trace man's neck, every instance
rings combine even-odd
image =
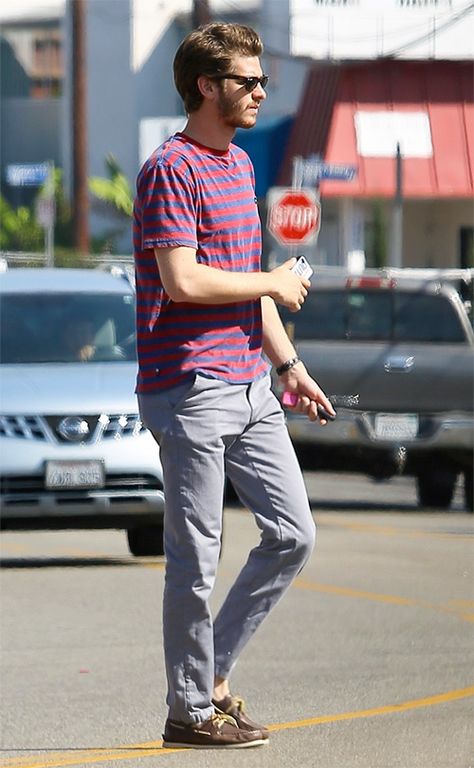
[[[233,138],[235,131],[232,127],[223,125],[220,121],[213,121],[198,112],[190,114],[186,125],[183,132],[192,139],[202,145],[221,151],[227,150]]]

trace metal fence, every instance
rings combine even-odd
[[[26,265],[31,266],[47,267],[47,255],[43,252],[30,252],[0,251],[0,259],[8,266],[22,266]],[[133,255],[114,255],[107,253],[105,254],[89,254],[83,257],[78,255],[74,266],[93,267],[107,265],[128,265],[133,264]]]

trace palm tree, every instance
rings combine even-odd
[[[108,174],[108,178],[100,177],[91,177],[89,180],[89,189],[94,196],[106,204],[108,208],[111,208],[122,217],[131,217],[133,210],[133,195],[132,190],[127,178],[123,172],[112,154],[108,154],[105,161]]]

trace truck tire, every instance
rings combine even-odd
[[[417,476],[417,488],[419,505],[423,507],[432,508],[446,509],[450,507],[453,497],[457,477],[457,473],[453,470],[441,470],[435,473],[430,471],[422,472]]]
[[[158,556],[164,554],[163,537],[163,526],[159,524],[149,524],[135,527],[127,530],[128,545],[131,553],[135,556]]]
[[[464,497],[466,509],[470,512],[474,512],[474,486],[473,488],[474,482],[473,469],[464,471]]]

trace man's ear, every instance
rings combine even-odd
[[[197,80],[197,85],[199,90],[203,97],[208,99],[214,97],[216,90],[216,83],[210,78],[205,75],[200,75]]]

